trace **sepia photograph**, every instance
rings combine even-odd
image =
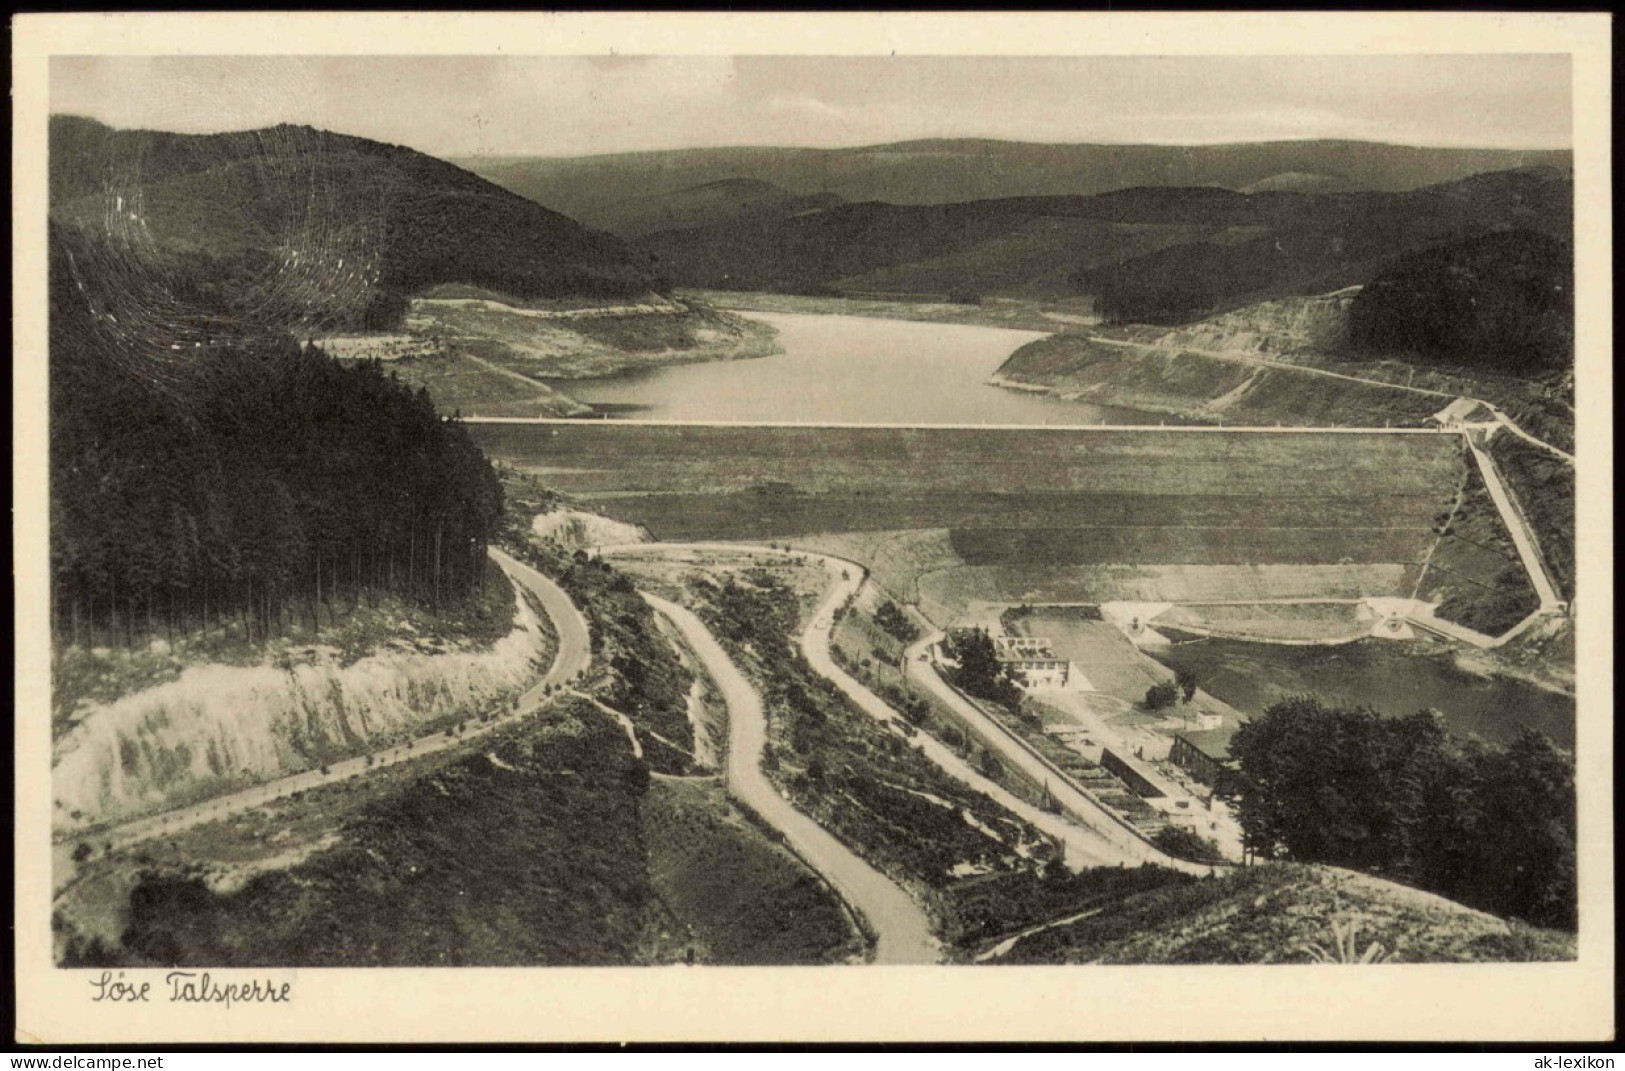
[[[755,976],[810,1017],[818,987],[928,985],[948,1011],[986,991],[1102,983],[1143,995],[1222,986],[1221,966],[1292,990],[1391,979],[1362,999],[1396,1001],[1413,979],[1502,987],[1536,964],[1586,995],[1550,1020],[1612,1033],[1611,532],[1606,19],[1513,17],[1445,47],[1247,48],[1236,15],[1152,52],[1125,52],[1100,16],[1067,15],[1064,46],[978,44],[976,16],[952,16],[953,52],[897,15],[793,43],[776,15],[709,18],[779,36],[654,49],[633,16],[563,17],[532,16],[527,37],[441,15],[483,48],[379,20],[382,37],[318,28],[161,48],[145,25],[101,15],[38,56],[33,185],[17,191],[19,305],[39,314],[16,348],[20,517],[32,517],[38,576],[18,589],[18,928],[86,1036],[140,1031],[125,1002],[205,1016],[172,1037],[373,1006],[314,994],[378,976],[441,1000],[462,967],[524,1007],[531,978],[550,992],[727,991]],[[492,1039],[644,1036],[620,1018],[485,1025]],[[755,1030],[698,1016],[654,1031],[684,1041]],[[1113,1021],[1033,1024],[1034,1036],[1113,1038]],[[1131,1037],[1188,1036],[1166,1005]],[[827,1007],[817,1025],[771,1035],[848,1037]],[[1535,47],[1546,30],[1601,49]],[[950,1037],[953,1019],[918,1019],[926,1037]],[[1338,1031],[1304,1007],[1303,1036]],[[1193,1001],[1208,1016],[1249,997]]]

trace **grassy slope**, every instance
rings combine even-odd
[[[442,415],[529,417],[562,417],[583,415],[591,410],[557,389],[534,379],[520,380],[511,370],[495,369],[454,349],[441,354],[395,360],[385,367],[407,384],[427,390],[437,409]]]
[[[55,651],[52,669],[52,720],[54,736],[69,729],[85,704],[108,704],[124,696],[177,679],[188,666],[208,664],[289,666],[330,658],[345,666],[383,649],[483,651],[510,632],[514,624],[514,588],[496,563],[488,563],[484,588],[474,590],[465,601],[446,605],[438,614],[409,601],[387,595],[353,605],[336,600],[324,605],[320,631],[311,632],[309,618],[289,617],[285,634],[269,642],[246,642],[238,624],[139,649],[60,647]]]
[[[1489,635],[1500,635],[1539,607],[1539,598],[1477,468],[1474,464],[1466,472],[1460,504],[1449,514],[1415,596],[1438,604],[1438,615]]]
[[[1062,396],[1230,424],[1274,424],[1328,426],[1416,425],[1446,404],[1446,399],[1283,368],[1271,368],[1173,348],[1129,347],[1097,341],[1087,334],[1066,333],[1030,343],[1015,352],[997,372],[1012,382],[1046,387]]]
[[[845,961],[864,953],[863,940],[830,890],[790,852],[729,804],[718,782],[655,779],[642,806],[644,840],[648,850],[650,879],[665,905],[688,930],[696,961],[726,965],[775,965]]]
[[[637,594],[629,577],[600,562],[571,561],[558,576],[559,584],[585,612],[591,633],[596,673],[604,683],[601,693],[606,704],[627,715],[641,732],[646,760],[655,771],[679,774],[691,772],[694,764],[693,724],[688,719],[688,697],[694,678],[660,629],[653,611]],[[531,550],[532,561],[546,561],[550,551]]]
[[[115,211],[139,210],[144,236],[133,248],[156,265],[163,257],[204,258],[216,265],[214,280],[232,280],[223,295],[239,315],[285,326],[308,321],[357,324],[386,297],[392,302],[434,283],[463,281],[527,296],[642,294],[659,283],[639,256],[618,239],[594,231],[441,160],[396,146],[294,126],[219,135],[181,135],[147,131],[118,131],[93,122],[57,117],[52,124],[52,217],[89,229],[102,228]]]
[[[1575,479],[1573,466],[1511,434],[1503,433],[1495,436],[1488,445],[1492,458],[1523,512],[1534,528],[1543,555],[1560,593],[1565,597],[1573,597],[1575,574]]]
[[[1337,938],[1333,925],[1353,926],[1353,944],[1359,956],[1375,941],[1381,953],[1398,962],[1494,962],[1574,959],[1576,952],[1574,936],[1498,919],[1432,895],[1348,871],[1325,867],[1276,864],[1245,869],[1235,875],[1176,885],[1100,904],[1098,915],[1024,939],[996,962],[1018,964],[1093,963],[1125,964],[1316,963],[1312,948],[1335,954]]]

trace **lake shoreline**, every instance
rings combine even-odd
[[[738,315],[775,334],[780,352],[747,361],[699,362],[619,369],[608,375],[547,381],[591,409],[593,418],[715,422],[910,425],[996,424],[1026,427],[1157,424],[1168,418],[1134,409],[1055,398],[1044,393],[1008,390],[993,378],[997,370],[1021,346],[1044,337],[1040,332],[966,323],[945,323],[813,312],[770,312],[743,310]]]

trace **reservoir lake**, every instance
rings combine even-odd
[[[1012,425],[1177,424],[1185,421],[1118,407],[1093,405],[989,385],[987,380],[1015,350],[1043,334],[999,328],[820,314],[737,312],[776,327],[784,353],[764,358],[677,365],[611,377],[558,381],[558,386],[611,417],[662,421],[865,424]],[[1170,667],[1194,669],[1205,689],[1251,716],[1288,694],[1314,693],[1331,702],[1372,706],[1388,715],[1404,715],[1427,706],[1441,710],[1454,732],[1506,744],[1525,726],[1543,731],[1561,747],[1573,749],[1575,700],[1507,677],[1483,678],[1455,669],[1445,657],[1378,641],[1335,647],[1301,648],[1218,639],[1157,652]],[[492,455],[514,463],[534,465],[536,449],[564,429],[477,428],[477,436]],[[725,524],[712,537],[736,537]]]
[[[770,357],[676,365],[607,377],[557,381],[554,385],[609,415],[648,420],[835,423],[1062,425],[1177,422],[1128,409],[1064,401],[1053,396],[988,385],[987,380],[1018,347],[1043,337],[1042,333],[991,327],[815,314],[735,312],[775,327],[784,352]]]
[[[1270,704],[1294,695],[1313,694],[1327,703],[1370,707],[1387,716],[1405,716],[1425,708],[1439,709],[1453,733],[1508,744],[1526,727],[1545,733],[1559,748],[1574,750],[1576,702],[1573,696],[1550,691],[1507,676],[1483,677],[1456,668],[1444,652],[1430,654],[1411,645],[1375,639],[1322,647],[1288,646],[1218,638],[1152,650],[1155,657],[1171,668],[1192,670],[1205,690],[1250,716],[1261,715]]]

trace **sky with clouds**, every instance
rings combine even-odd
[[[513,57],[55,57],[51,66],[51,111],[88,116],[116,126],[195,132],[250,129],[287,121],[402,144],[437,155],[570,155],[728,145],[855,146],[926,137],[981,137],[1048,142],[1139,142],[1177,144],[1312,138],[1347,138],[1417,145],[1569,149],[1572,136],[1569,58],[1562,55],[1147,57]]]

